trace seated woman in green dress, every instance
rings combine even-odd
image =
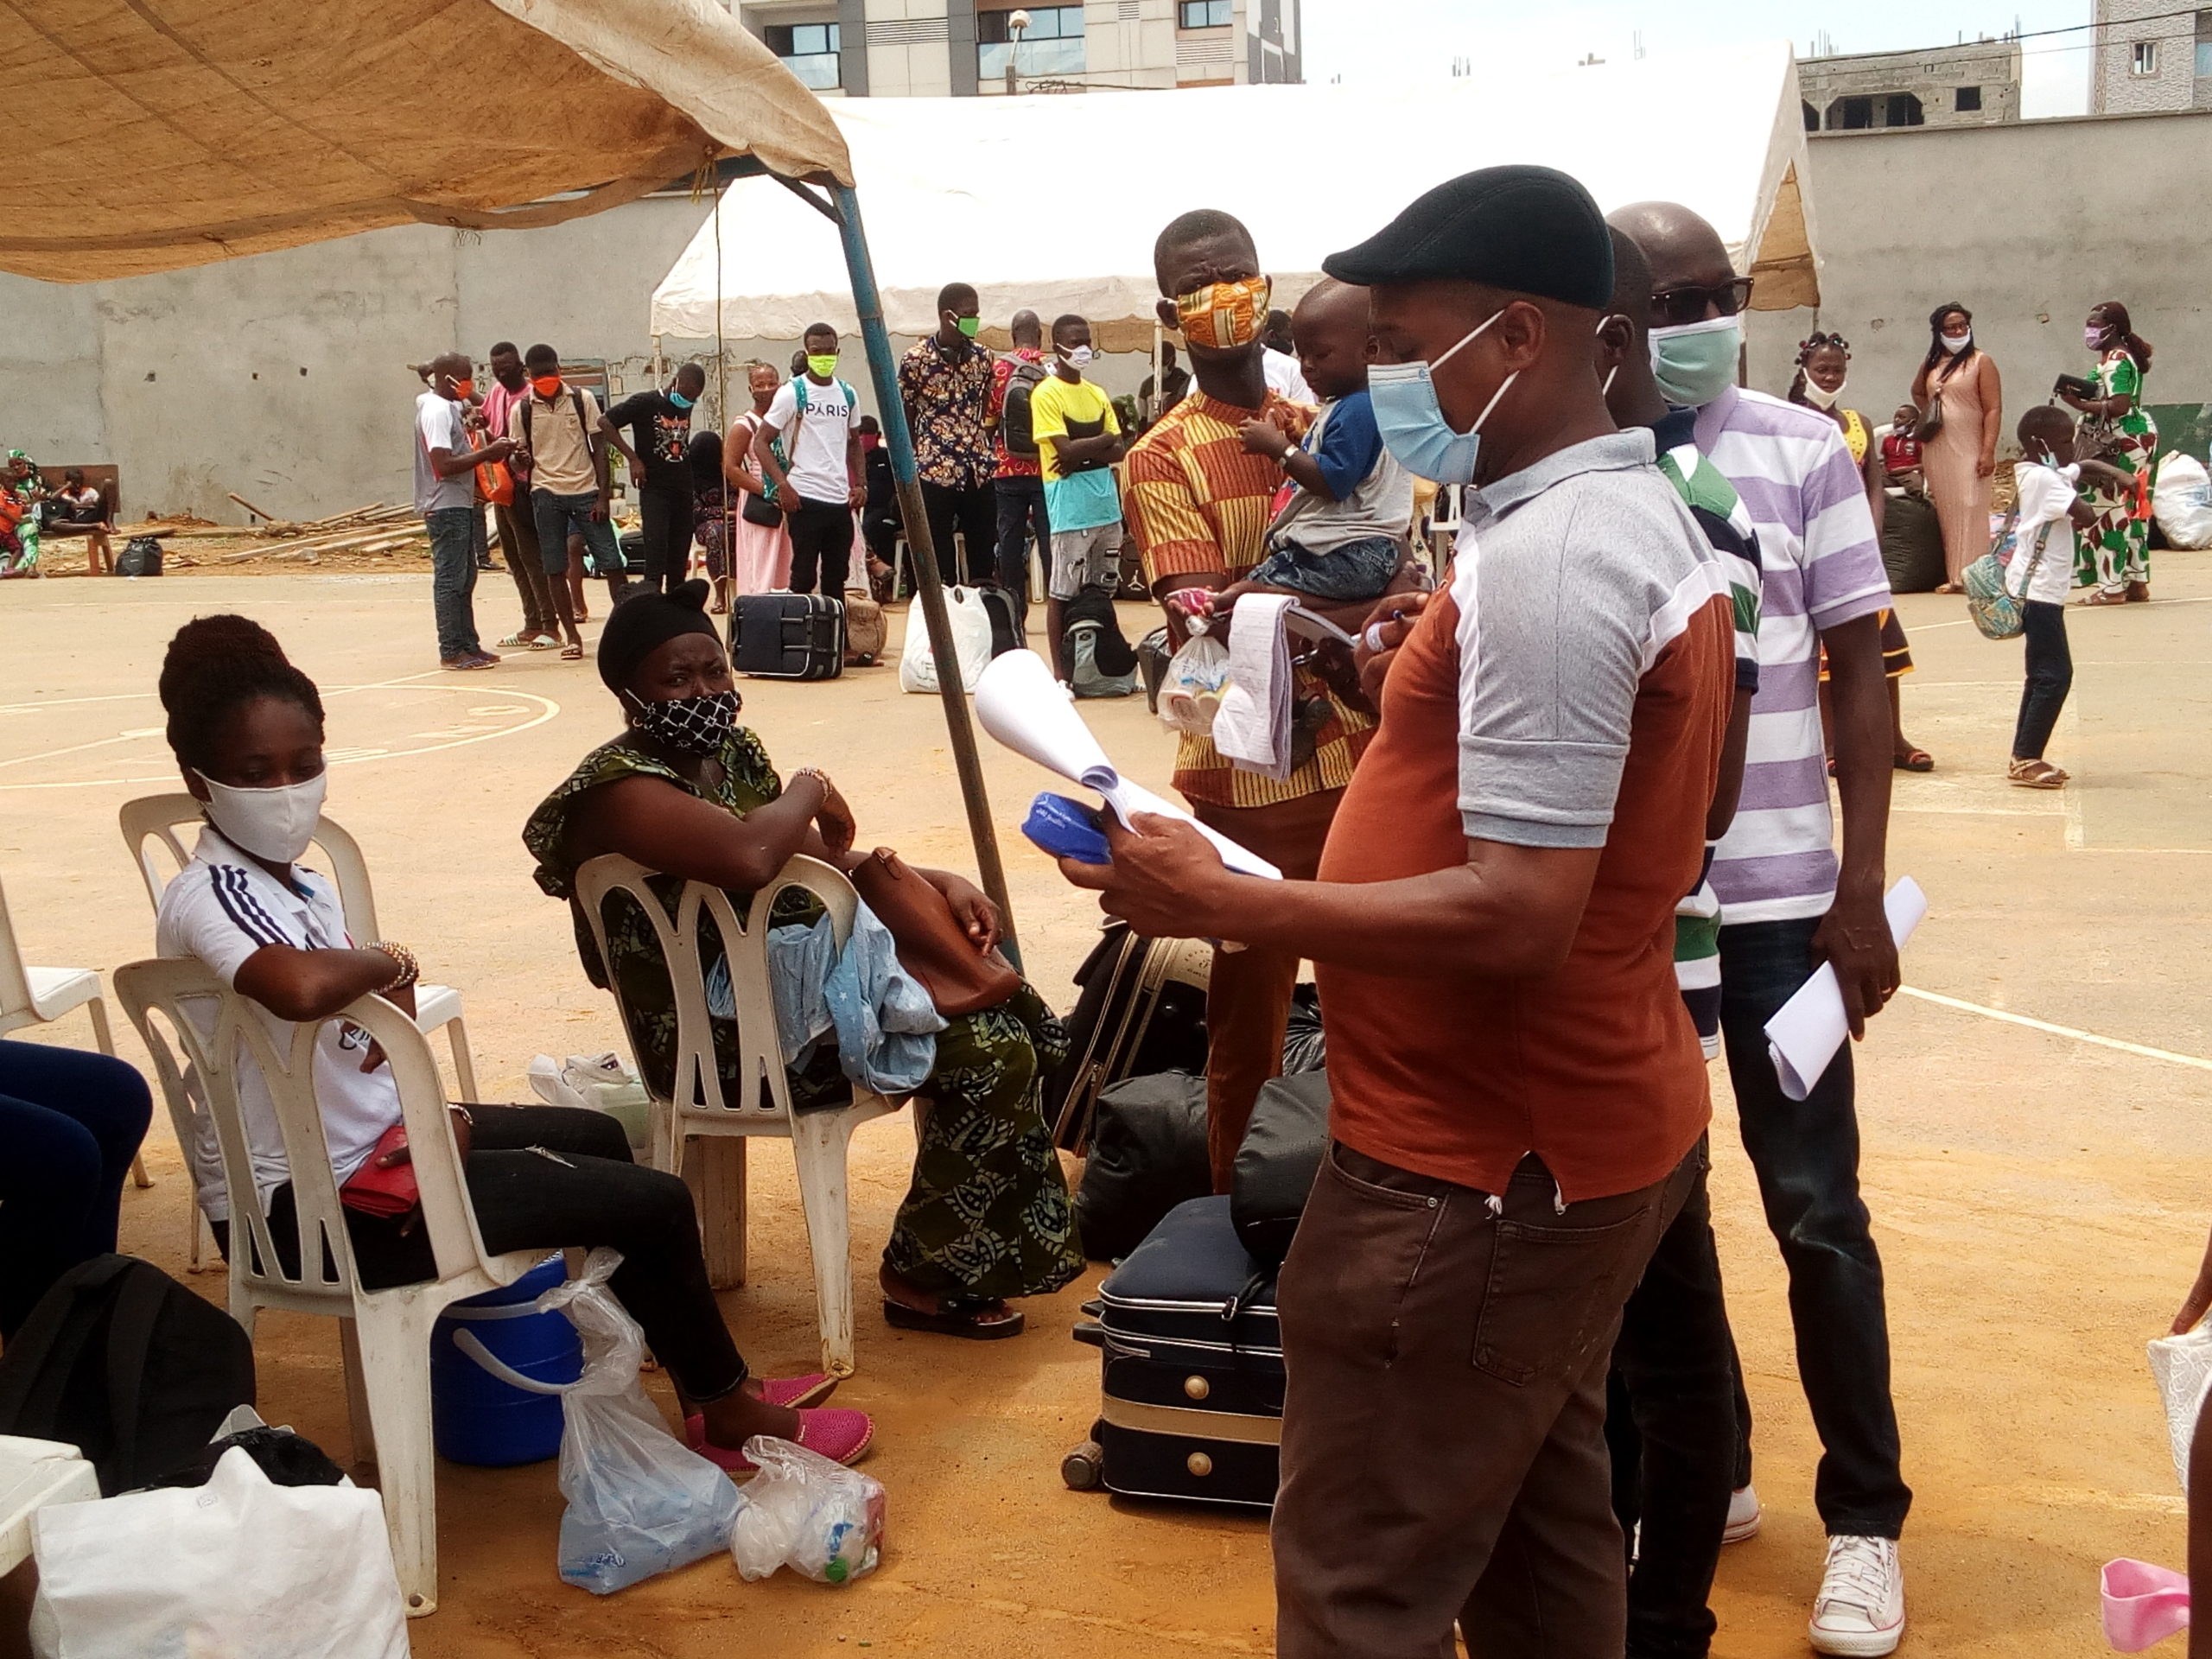
[[[654,886],[671,911],[683,880],[712,883],[728,891],[737,912],[798,853],[849,871],[857,866],[853,813],[826,776],[811,766],[780,779],[755,733],[735,723],[740,705],[728,658],[704,611],[708,585],[694,580],[666,595],[645,593],[626,599],[608,620],[597,648],[598,671],[625,711],[626,730],[591,752],[533,812],[524,831],[541,888],[571,903],[582,963],[595,984],[618,986],[648,1087],[669,1094],[677,1058],[674,998],[656,937],[635,901],[618,893],[607,903],[608,963],[601,963],[575,899],[575,872],[594,856],[618,853],[662,875]],[[894,1222],[880,1273],[886,1319],[894,1325],[976,1338],[1013,1337],[1025,1323],[1007,1299],[1046,1294],[1070,1283],[1084,1268],[1065,1181],[1040,1105],[1042,1079],[1065,1055],[1065,1033],[1036,992],[1026,983],[1004,1004],[951,1020],[938,1038],[935,1067],[915,1093],[924,1102],[912,1182]],[[995,905],[959,874],[924,870],[981,951],[995,946],[1001,923]],[[849,1097],[833,1049],[791,1075],[792,1103],[800,1111]],[[726,1090],[736,1087],[734,1019],[715,1018],[717,1065]],[[777,900],[776,923],[810,921],[814,900],[790,889]],[[702,968],[713,980],[721,944],[714,936],[702,940]]]

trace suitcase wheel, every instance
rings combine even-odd
[[[1103,1484],[1103,1448],[1095,1441],[1086,1441],[1064,1456],[1061,1469],[1064,1481],[1069,1489],[1080,1491],[1097,1491]]]

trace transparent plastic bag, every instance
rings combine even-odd
[[[2190,1454],[2197,1419],[2209,1387],[2212,1387],[2212,1325],[2202,1324],[2186,1333],[2154,1339],[2147,1345],[2151,1369],[2164,1404],[2176,1471],[2184,1493],[2188,1491]]]
[[[761,1471],[747,1489],[745,1506],[729,1533],[730,1552],[742,1578],[748,1582],[766,1579],[785,1565],[818,1582],[843,1585],[873,1572],[879,1563],[885,1516],[885,1492],[879,1482],[793,1443],[769,1436],[749,1439],[744,1452]]]
[[[1160,718],[1169,729],[1191,735],[1206,735],[1211,732],[1221,696],[1230,680],[1230,656],[1226,645],[1209,633],[1196,631],[1169,661],[1160,690]]]
[[[713,1554],[724,1547],[741,1504],[740,1495],[720,1467],[677,1442],[638,1384],[644,1345],[639,1328],[605,1287],[622,1260],[619,1252],[603,1248],[591,1251],[581,1276],[547,1292],[535,1305],[539,1311],[560,1307],[578,1328],[585,1351],[580,1380],[558,1390],[566,1395],[557,1484],[567,1503],[558,1534],[559,1574],[563,1580],[602,1596]]]

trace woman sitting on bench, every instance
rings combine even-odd
[[[811,766],[779,779],[757,735],[734,722],[740,707],[728,659],[704,610],[708,584],[692,580],[669,593],[628,596],[610,616],[597,647],[598,672],[625,712],[626,730],[592,752],[534,812],[523,832],[542,888],[575,905],[575,872],[593,856],[618,853],[665,877],[711,883],[728,891],[737,914],[798,853],[850,871],[859,866],[852,812],[825,774]],[[936,1039],[936,1066],[915,1092],[927,1101],[911,1187],[895,1220],[880,1273],[886,1319],[895,1326],[973,1338],[1013,1337],[1025,1323],[1007,1299],[1048,1294],[1071,1281],[1084,1268],[1065,1182],[1040,1106],[1042,1078],[1065,1056],[1065,1032],[1036,992],[1025,983],[1001,1005],[954,1019]],[[648,1084],[663,1096],[671,1092],[677,1053],[674,994],[649,919],[620,895],[607,906],[610,963],[601,965],[580,908],[575,916],[578,950],[594,983],[619,982]],[[981,951],[995,944],[1001,925],[997,908],[971,883],[954,873],[924,870]],[[797,1109],[850,1098],[836,1052],[825,1046],[790,1082]],[[779,901],[778,922],[806,920],[810,898],[793,891]],[[734,1049],[717,1040],[718,1071],[726,1091],[737,1090]],[[733,1020],[715,1018],[718,1039],[734,1032]]]
[[[264,629],[245,617],[217,614],[189,621],[171,641],[159,680],[170,747],[208,819],[192,861],[162,893],[156,933],[161,955],[194,957],[258,1007],[277,1052],[288,1052],[294,1021],[321,1021],[313,1077],[336,1179],[342,1187],[372,1162],[386,1170],[407,1160],[405,1147],[378,1154],[378,1141],[402,1120],[397,1089],[378,1051],[334,1015],[362,995],[378,995],[412,1014],[416,963],[404,946],[351,940],[334,883],[297,865],[317,824],[325,792],[324,713],[317,689]],[[825,1375],[752,1382],[709,1288],[691,1195],[679,1178],[634,1166],[620,1122],[588,1109],[480,1105],[453,1108],[453,1129],[482,1239],[490,1252],[610,1246],[625,1258],[610,1284],[677,1386],[691,1445],[728,1469],[750,1470],[739,1450],[753,1433],[775,1434],[849,1464],[868,1447],[874,1426],[860,1411],[805,1409],[836,1387]],[[267,1085],[249,1066],[239,1088],[259,1203],[287,1272],[297,1271],[297,1208]],[[362,1284],[377,1289],[435,1277],[435,1261],[419,1213],[385,1218],[348,1206],[345,1217]],[[227,1255],[231,1206],[211,1123],[193,1154],[200,1201]]]

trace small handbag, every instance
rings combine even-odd
[[[2048,522],[2038,528],[2018,597],[2011,593],[2007,582],[2008,560],[1998,550],[1971,563],[1961,575],[1970,619],[1985,638],[2001,640],[2018,637],[2024,632],[2026,596],[2043,557],[2053,525]],[[2011,557],[2019,557],[2016,544]]]
[[[340,1202],[346,1207],[373,1217],[389,1219],[404,1217],[415,1210],[420,1203],[419,1179],[412,1161],[385,1168],[379,1161],[390,1154],[407,1147],[408,1137],[404,1123],[395,1123],[383,1134],[355,1173],[340,1190]]]
[[[757,526],[772,528],[785,523],[785,514],[764,495],[745,491],[741,516],[745,522]]]
[[[889,848],[879,848],[849,875],[858,895],[892,934],[900,964],[927,989],[938,1013],[950,1020],[1006,1002],[1021,986],[1020,976],[999,951],[978,952],[939,890],[914,872]]]

